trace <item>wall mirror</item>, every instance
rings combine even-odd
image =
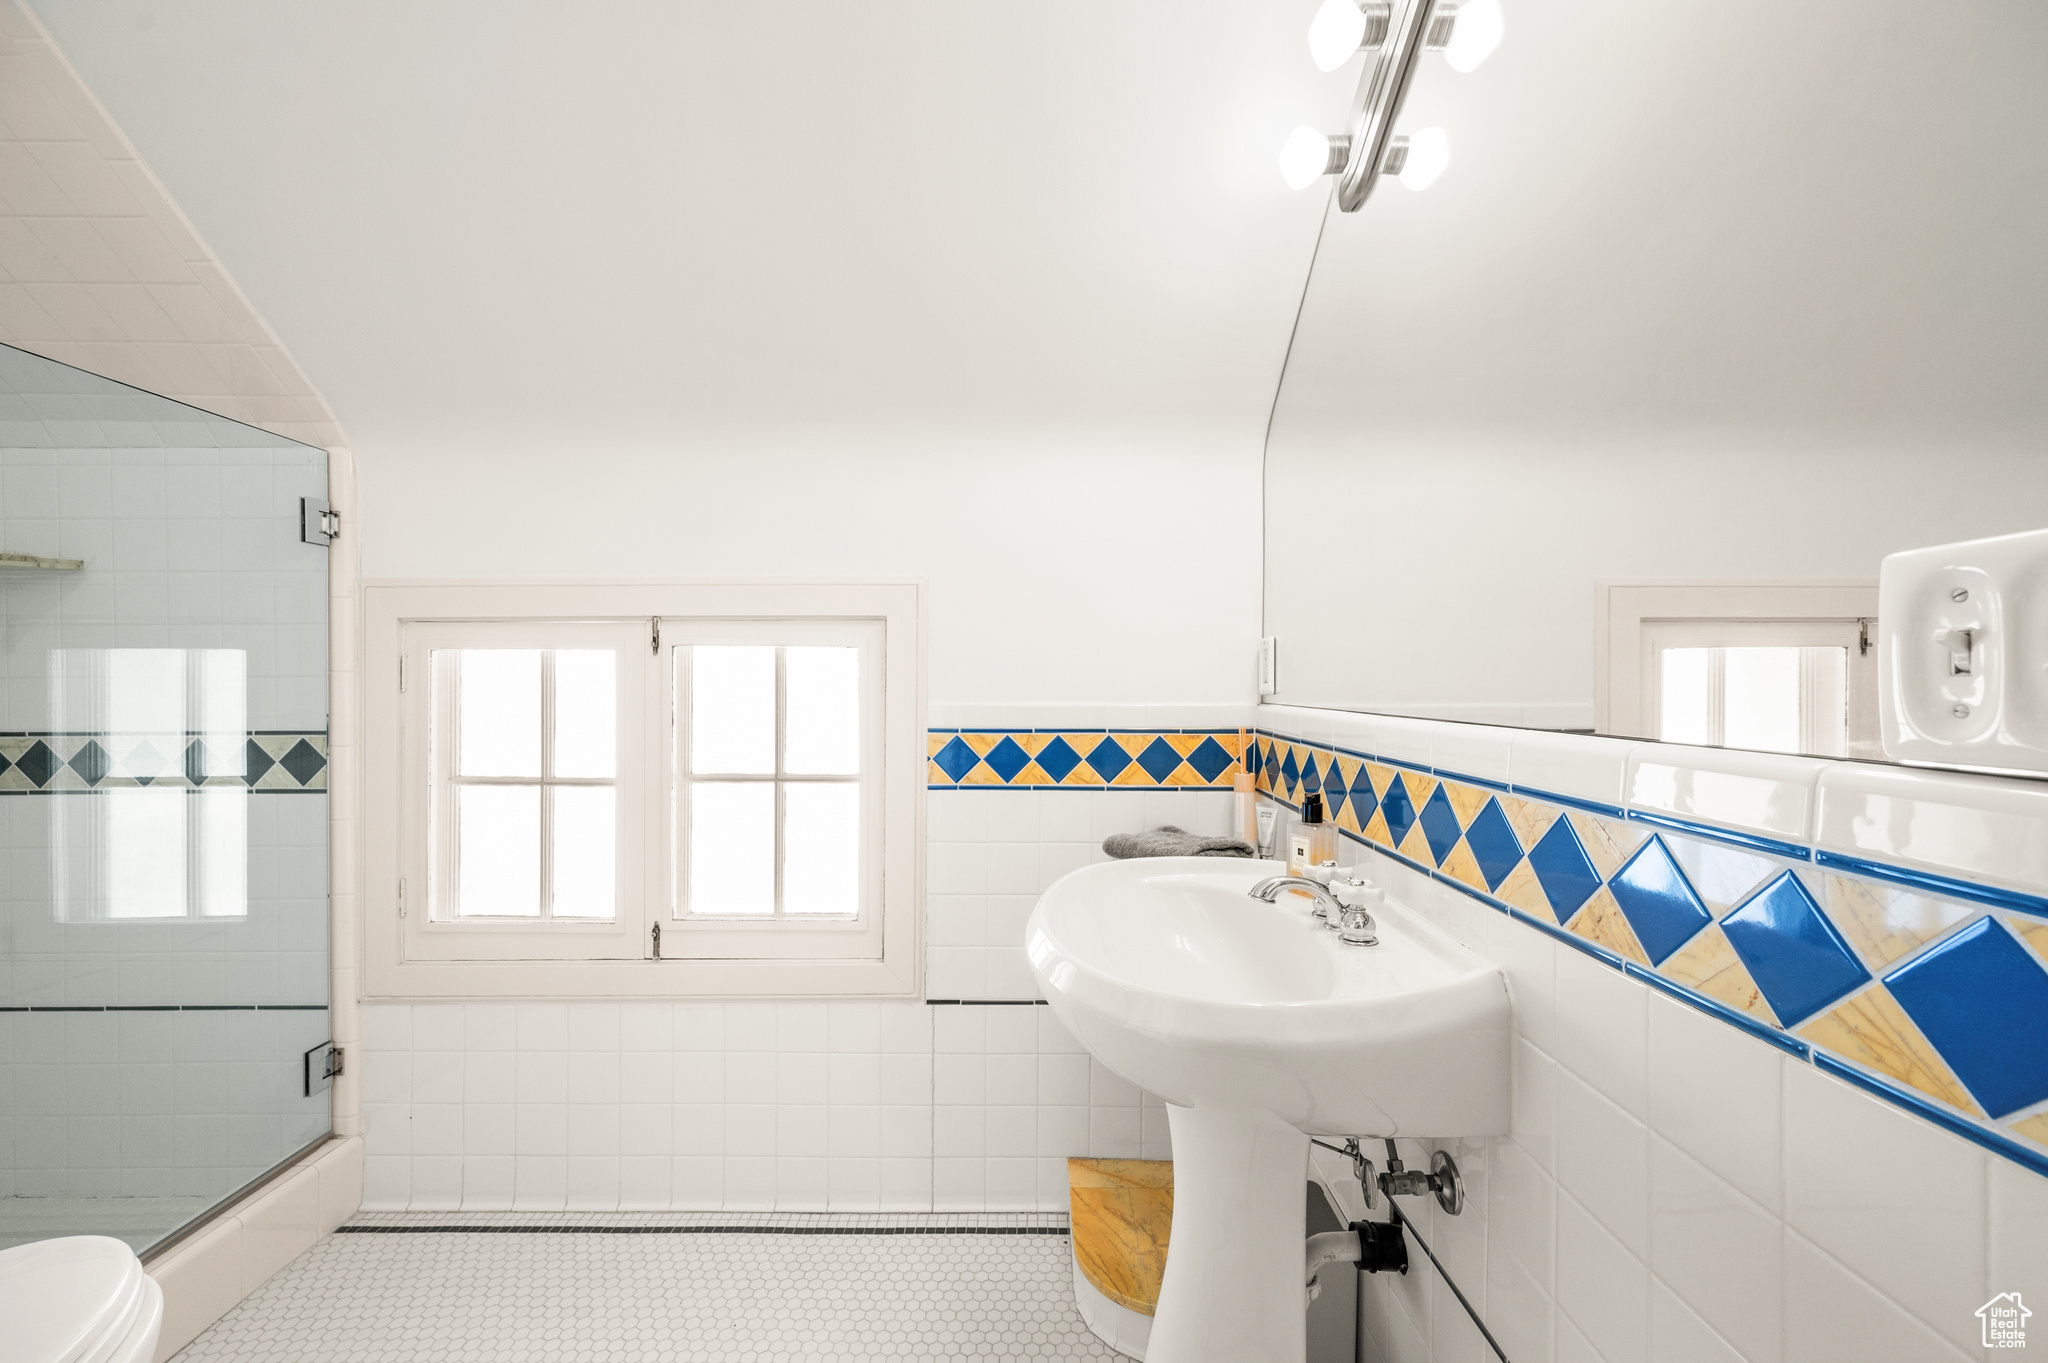
[[[2039,268],[2040,223],[2048,220],[2048,10],[1980,9],[1941,17],[1899,0],[1825,0],[1790,11],[1755,0],[1569,0],[1507,9],[1507,37],[1481,73],[1464,77],[1426,56],[1401,119],[1402,130],[1445,129],[1451,164],[1424,193],[1388,182],[1354,215],[1329,206],[1268,435],[1264,489],[1264,632],[1278,639],[1278,702],[1832,756],[1877,757],[1872,637],[1879,561],[1893,551],[2048,526],[2047,273]]]

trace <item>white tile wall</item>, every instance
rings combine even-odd
[[[1451,1145],[1462,1167],[1485,1175],[1456,1221],[1420,1198],[1405,1205],[1515,1363],[1808,1363],[1943,1363],[1983,1357],[1974,1310],[1997,1291],[2048,1301],[2048,1182],[1631,980],[1392,862],[1349,846],[1388,891],[1507,967],[1517,1018],[1512,1135],[1480,1145]],[[1426,1268],[1399,1281],[1367,1278],[1361,1306],[1368,1359],[1447,1363],[1491,1356],[1444,1325],[1459,1308]]]
[[[1039,1004],[787,1003],[374,1004],[362,1009],[365,1206],[373,1210],[1065,1210],[1067,1156],[1169,1157],[1164,1106],[1095,1064]]]

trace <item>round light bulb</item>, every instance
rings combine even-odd
[[[1409,137],[1406,160],[1398,177],[1406,188],[1419,192],[1425,190],[1439,178],[1450,163],[1451,158],[1448,137],[1443,128],[1433,127],[1417,131]]]
[[[1329,72],[1337,70],[1359,50],[1366,32],[1367,18],[1355,0],[1325,0],[1314,16],[1308,31],[1308,42],[1313,61],[1320,71]]]
[[[1455,72],[1466,73],[1476,70],[1499,45],[1504,34],[1504,23],[1500,0],[1468,0],[1458,6],[1452,35],[1444,50],[1445,61]]]
[[[1330,154],[1330,138],[1313,127],[1303,126],[1294,130],[1282,147],[1279,158],[1280,171],[1288,185],[1298,191],[1306,188],[1327,173]]]

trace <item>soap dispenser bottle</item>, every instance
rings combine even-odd
[[[1311,868],[1336,859],[1337,850],[1337,831],[1334,824],[1326,821],[1320,788],[1311,788],[1304,791],[1302,817],[1290,830],[1288,873],[1295,876],[1305,876]]]

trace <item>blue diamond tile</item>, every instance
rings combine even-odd
[[[279,764],[302,786],[308,785],[311,781],[326,765],[326,758],[307,740],[301,739],[279,759]]]
[[[1789,870],[1722,920],[1723,931],[1783,1025],[1791,1029],[1869,980],[1869,975],[1803,884]]]
[[[1652,837],[1609,883],[1609,888],[1654,966],[1661,963],[1712,922],[1711,915],[1659,837]]]
[[[1163,784],[1168,776],[1182,763],[1183,759],[1179,752],[1162,737],[1157,737],[1138,754],[1137,762],[1155,782]]]
[[[1057,782],[1064,781],[1074,768],[1081,763],[1081,757],[1063,737],[1056,737],[1040,753],[1037,760],[1041,768]]]
[[[123,773],[134,778],[145,787],[167,768],[166,759],[147,740],[137,744],[121,762]]]
[[[1301,771],[1301,785],[1303,793],[1322,793],[1322,773],[1318,765],[1315,755],[1311,753]]]
[[[1301,777],[1301,772],[1295,761],[1291,745],[1280,767],[1280,793],[1287,799],[1293,799]]]
[[[1326,783],[1322,792],[1326,811],[1326,818],[1333,821],[1348,799],[1348,792],[1341,779],[1341,773],[1336,770],[1333,762],[1331,770],[1328,774],[1331,779]]]
[[[16,764],[26,777],[38,788],[45,786],[62,764],[55,753],[46,743],[39,739],[24,752]]]
[[[1439,783],[1421,813],[1420,820],[1434,860],[1439,866],[1454,847],[1462,831],[1443,785]]]
[[[949,778],[956,783],[963,779],[981,759],[957,734],[942,747],[932,759]],[[255,766],[255,755],[252,751],[249,781],[253,785],[260,772]],[[266,757],[265,768],[269,765]],[[251,748],[256,748],[252,741]]]
[[[1131,764],[1131,759],[1123,746],[1110,737],[1104,737],[1087,756],[1088,765],[1106,782],[1111,782]]]
[[[1379,805],[1379,800],[1372,788],[1369,773],[1362,762],[1351,783],[1348,793],[1348,799],[1354,811],[1354,816],[1360,829],[1364,829]]]
[[[1234,760],[1225,748],[1210,736],[1197,746],[1187,759],[1190,765],[1206,783],[1214,783],[1222,773],[1232,765]]]
[[[1495,890],[1520,862],[1523,851],[1497,799],[1489,798],[1487,803],[1466,831],[1466,839],[1489,890]]]
[[[1384,813],[1393,845],[1398,847],[1414,824],[1417,816],[1404,780],[1397,774],[1391,782],[1381,801],[1381,809]]]
[[[193,740],[183,753],[181,763],[186,780],[194,786],[203,785],[211,775],[231,776],[235,774],[217,761],[203,740]],[[252,764],[246,775],[249,784],[254,785],[257,778],[276,764],[265,752],[260,770]],[[250,747],[262,752],[251,739]]]
[[[1559,816],[1529,854],[1531,867],[1558,921],[1567,923],[1600,887],[1600,877],[1584,850],[1568,818]]]
[[[104,748],[94,740],[89,739],[74,754],[67,764],[90,786],[95,786],[104,778],[111,764]]]
[[[2022,944],[1987,917],[1883,977],[1890,992],[1992,1117],[1999,1118],[2048,1098],[2048,1047],[2041,1044],[2048,1015],[2048,975]]]
[[[246,741],[244,757],[245,763],[243,776],[247,784],[252,787],[277,763],[253,738]],[[189,748],[184,759],[188,777],[196,764],[198,770],[205,772],[207,759],[204,749],[195,757]]]
[[[1012,738],[1005,735],[990,751],[984,759],[993,771],[1007,784],[1032,761],[1029,754]]]

